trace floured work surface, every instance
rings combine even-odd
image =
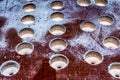
[[[86,5],[82,6],[75,0],[59,0],[63,2],[63,7],[61,4],[58,8],[57,6],[57,11],[55,6],[52,10],[52,8],[50,4],[53,0],[35,0],[31,2],[23,0],[1,0],[0,3],[0,64],[1,64],[6,61],[11,60],[17,61],[20,65],[20,69],[18,73],[16,75],[9,77],[5,77],[7,76],[0,75],[0,79],[3,80],[117,80],[117,78],[115,78],[111,75],[108,72],[108,67],[111,63],[116,62],[120,62],[120,50],[119,46],[120,34],[120,0],[108,0],[108,2],[105,6],[103,5],[99,5],[95,4],[94,0],[91,0],[91,1],[90,5]],[[69,59],[69,64],[65,69],[58,71],[56,71],[50,67],[49,62],[49,58],[56,53],[62,54],[66,55]],[[92,50],[98,52],[102,55],[103,59],[103,60],[100,64],[96,65],[92,65],[87,63],[85,60],[86,59],[84,55],[89,51],[91,51]],[[58,52],[54,52],[54,51],[50,49],[49,44],[52,40],[57,38],[62,39],[66,41],[67,43],[67,47],[62,51]],[[17,45],[22,42],[26,42],[31,44],[34,45],[32,53],[28,55],[21,55],[17,53],[16,48]],[[58,25],[58,24],[64,26],[66,31],[64,34],[60,35],[53,35],[49,32],[50,30],[49,29],[54,25]],[[25,28],[30,28],[32,32],[26,32],[29,34],[27,34],[23,32],[23,34],[25,38],[21,38],[20,31]],[[27,4],[32,4],[30,3],[34,4],[32,8],[32,10],[27,10],[28,12],[23,11],[23,7]],[[114,39],[106,40],[106,38],[108,39],[109,37],[116,38]],[[119,42],[115,42],[116,39]],[[55,28],[58,29],[59,31],[59,28]],[[27,48],[31,49],[30,47]],[[59,15],[54,15],[57,14]],[[28,36],[27,38],[25,37]]]

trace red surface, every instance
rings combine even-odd
[[[65,5],[63,9],[61,10],[52,10],[50,6],[49,5],[51,1],[47,0],[36,0],[32,2],[28,2],[24,0],[3,0],[5,1],[0,1],[1,5],[0,10],[0,41],[0,53],[0,64],[8,60],[14,60],[20,63],[21,67],[19,73],[11,77],[7,77],[0,75],[0,80],[118,80],[114,78],[108,73],[108,65],[113,62],[120,62],[120,48],[115,50],[110,50],[104,47],[102,43],[103,39],[108,36],[114,36],[120,39],[120,21],[119,23],[120,15],[120,10],[119,12],[120,5],[120,1],[116,2],[111,0],[107,6],[103,7],[96,6],[94,3],[90,5],[92,6],[86,7],[81,7],[77,5],[76,0],[63,0],[63,1]],[[62,38],[68,41],[68,48],[63,51],[59,53],[65,55],[69,58],[70,62],[68,67],[60,71],[56,71],[51,68],[48,63],[49,59],[52,54],[56,54],[49,48],[49,41],[54,38]],[[83,58],[83,54],[89,50],[95,50],[101,52],[102,55],[104,55],[104,61],[100,64],[96,66],[93,66],[86,63]],[[15,50],[15,46],[22,41],[24,42],[25,41],[33,43],[35,48],[33,52],[33,54],[29,55],[22,56],[18,54]],[[61,36],[54,36],[49,33],[48,30],[50,26],[54,25],[55,24],[64,24],[67,30],[65,34]],[[26,39],[22,40],[24,39],[19,38],[18,33],[22,28],[24,28],[29,27],[35,29],[36,35],[32,38]],[[97,27],[96,31],[91,33],[87,33],[80,30],[79,25],[85,20],[93,22]],[[97,20],[100,16],[105,14],[108,14],[114,18],[114,22],[113,25],[109,26],[103,26],[99,24]],[[50,14],[51,14],[58,11],[64,13],[65,17],[64,21],[60,22],[57,23],[50,20]],[[29,25],[23,25],[21,22],[21,18],[26,15],[28,15],[29,14],[35,16],[36,20],[35,24]],[[23,5],[29,3],[33,3],[35,4],[37,8],[35,12],[29,13],[25,13],[22,9]],[[84,44],[84,39],[86,39],[85,42]],[[84,38],[79,38],[82,36]]]

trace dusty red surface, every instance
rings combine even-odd
[[[24,0],[2,0],[4,1],[0,1],[1,6],[0,7],[0,42],[0,64],[8,60],[14,60],[18,62],[21,66],[20,71],[15,75],[11,77],[7,77],[0,75],[0,80],[118,80],[114,78],[108,73],[108,65],[113,62],[120,62],[120,48],[115,50],[110,50],[104,47],[102,43],[103,39],[106,37],[110,36],[114,36],[120,39],[120,1],[118,0],[113,0],[115,1],[110,0],[108,5],[104,7],[97,6],[93,3],[88,7],[81,7],[77,5],[76,0],[62,0],[65,5],[63,9],[59,10],[52,10],[50,6],[50,0],[35,0],[32,2],[28,2]],[[69,58],[70,62],[68,67],[60,71],[56,71],[50,67],[48,62],[51,55],[55,54],[49,47],[49,40],[56,38],[61,38],[65,39],[68,43],[68,48],[63,51],[59,53],[65,55]],[[100,64],[96,66],[93,66],[86,63],[83,58],[83,54],[89,50],[95,50],[100,52],[104,57],[104,61]],[[23,56],[19,55],[15,50],[16,45],[21,42],[25,41],[33,43],[35,48],[32,54]],[[54,36],[49,33],[48,30],[53,24],[64,24],[67,30],[65,34],[61,36]],[[84,21],[89,21],[93,22],[96,26],[97,28],[95,32],[89,33],[83,32],[79,27],[79,25]],[[22,39],[18,36],[18,32],[22,29],[28,27],[34,29],[36,35],[32,38],[26,39]],[[113,25],[109,26],[103,26],[98,22],[98,18],[102,15],[104,15],[105,14],[109,15],[114,18],[114,22]],[[25,25],[21,23],[21,18],[26,15],[28,15],[29,14],[35,16],[36,20],[34,24],[30,25]],[[65,17],[63,21],[59,22],[55,22],[51,21],[50,16],[53,12],[58,12],[56,11],[64,13]],[[22,9],[23,6],[28,3],[34,3],[36,6],[36,10],[33,12],[29,13],[25,13]]]

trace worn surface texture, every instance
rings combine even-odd
[[[32,2],[28,2],[25,0],[0,0],[0,65],[4,62],[8,60],[14,60],[18,62],[21,66],[20,71],[15,75],[11,77],[7,77],[0,75],[0,80],[118,80],[114,78],[108,73],[108,65],[113,62],[119,62],[120,60],[120,48],[119,48],[115,50],[111,50],[104,47],[102,43],[103,39],[109,36],[114,36],[120,39],[120,0],[109,0],[109,2],[107,6],[103,7],[98,6],[94,4],[93,0],[92,1],[91,5],[87,7],[80,7],[76,2],[76,0],[61,0],[64,4],[65,5],[63,9],[59,10],[55,10],[51,9],[50,4],[53,0],[35,0]],[[56,54],[56,53],[52,51],[49,47],[49,41],[55,38],[62,38],[66,40],[68,44],[68,46],[65,50],[60,52],[60,54],[64,54],[65,55],[69,58],[70,62],[68,67],[60,71],[56,71],[50,67],[48,62],[51,55]],[[104,56],[104,60],[101,64],[94,66],[88,64],[84,61],[83,56],[87,50],[95,50],[99,52]],[[23,41],[33,43],[35,48],[32,54],[30,55],[26,55],[22,56],[18,54],[15,50],[16,45],[21,42],[25,42]],[[54,36],[49,33],[49,28],[55,24],[61,24],[65,25],[66,29],[67,30],[65,34],[61,36]],[[90,33],[84,32],[81,30],[79,26],[83,21],[88,21],[93,22],[96,26],[97,27],[95,31]],[[24,28],[28,28],[28,27],[33,29],[35,31],[35,35],[31,38],[26,39],[22,39],[18,36],[18,32],[22,29]],[[100,16],[105,14],[109,15],[114,18],[114,23],[110,26],[102,26],[104,25],[99,24],[98,20]],[[59,22],[55,22],[50,19],[50,15],[54,12],[62,12],[65,16],[64,20]],[[21,19],[21,18],[26,15],[33,15],[35,18],[35,23],[30,25],[26,25],[22,24]],[[34,3],[36,6],[36,10],[33,12],[27,13],[23,11],[23,6],[29,3]]]

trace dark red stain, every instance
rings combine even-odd
[[[7,20],[8,19],[2,16],[0,16],[0,28],[2,28],[5,24]]]
[[[48,63],[45,62],[49,60],[45,59],[44,60],[43,62],[44,62],[43,66],[42,70],[43,68],[43,80],[56,80],[56,72],[53,68],[52,70]],[[52,73],[53,74],[55,75],[53,77]],[[48,71],[49,73],[49,74],[47,73]],[[52,74],[50,74],[51,72]],[[49,70],[46,70],[47,69]],[[46,77],[47,76],[49,77]]]
[[[41,80],[39,79],[46,80],[56,80],[56,76],[55,75],[56,75],[56,71],[53,69],[51,69],[50,65],[49,67],[48,59],[44,58],[46,59],[43,59],[42,64],[42,66],[40,66],[40,70],[39,68],[38,73],[34,76],[35,77],[30,80]],[[51,74],[50,75],[50,73],[51,73]],[[54,77],[53,75],[54,74]],[[46,77],[47,76],[49,77]]]
[[[45,39],[48,40],[49,40],[55,37],[56,36],[52,36],[52,33],[51,35],[49,31],[48,31],[45,36]]]
[[[110,36],[114,36],[118,38],[119,40],[120,38],[120,30],[115,30],[117,31],[113,31],[110,35]]]
[[[18,36],[17,31],[13,28],[9,29],[6,33],[6,40],[8,44],[8,48],[9,48],[12,49],[10,48],[14,49],[16,45],[22,41],[20,37]]]
[[[72,39],[76,36],[82,33],[83,32],[80,28],[80,23],[84,22],[82,21],[84,20],[78,20],[78,19],[74,21],[73,22],[64,24],[64,25],[66,28],[66,32],[63,36],[62,34],[61,37],[67,40]]]
[[[43,79],[42,77],[43,73],[42,74],[43,70],[44,69],[40,69],[37,74],[38,75],[33,76],[35,77],[30,80],[35,80],[38,79],[36,80]]]
[[[68,40],[72,39],[77,36],[82,35],[82,33],[85,33],[80,29],[80,25],[83,21],[88,20],[92,21],[99,17],[101,15],[103,15],[108,8],[109,7],[100,7],[93,5],[94,6],[85,7],[81,7],[76,4],[72,4],[77,0],[66,0],[66,4],[68,5],[65,5],[64,9],[60,10],[61,11],[63,10],[64,12],[70,16],[71,17],[67,17],[68,21],[68,22],[64,24],[67,30],[65,34],[60,36],[55,36],[51,35],[48,31],[47,34],[45,36],[46,41],[47,41],[45,45],[43,46],[38,42],[33,42],[35,48],[33,52],[33,54],[29,55],[21,56],[19,55],[15,52],[10,52],[10,49],[15,49],[15,47],[18,43],[22,42],[22,39],[18,36],[17,31],[13,28],[9,29],[6,33],[6,37],[5,37],[8,44],[7,47],[6,51],[0,50],[0,57],[1,63],[5,61],[10,59],[18,61],[21,65],[21,69],[19,73],[18,74],[11,77],[5,77],[1,75],[0,74],[0,79],[5,80],[60,80],[56,78],[56,75],[63,74],[68,77],[69,80],[118,80],[116,79],[115,79],[109,74],[107,69],[109,64],[113,62],[119,62],[120,60],[120,54],[119,56],[120,52],[117,52],[117,55],[113,56],[104,56],[104,60],[102,64],[95,66],[90,65],[88,64],[84,61],[80,61],[76,55],[81,55],[82,58],[82,55],[88,50],[83,46],[85,45],[79,45],[79,43],[76,47],[68,45],[68,46],[66,50],[60,52],[60,54],[64,54],[65,55],[69,58],[70,62],[69,66],[63,70],[59,71],[56,71],[49,66],[49,59],[43,56],[49,55],[47,54],[51,52],[52,52],[49,47],[49,41],[54,38],[62,38],[66,40]],[[115,8],[111,9],[118,15],[120,15],[119,11],[119,7],[120,7],[118,3],[114,3],[111,5]],[[6,23],[7,19],[3,17],[0,17],[0,28],[2,28]],[[120,40],[119,30],[116,30],[109,35],[111,36],[115,36],[119,38]],[[100,31],[101,32],[98,37],[100,41],[100,42],[97,43],[101,45],[102,39],[104,34],[102,34],[102,27]],[[10,11],[19,11],[18,7],[21,8],[18,6],[14,6],[10,8]],[[31,70],[33,68],[36,68],[35,70],[37,73],[31,76],[30,75],[32,73]],[[73,7],[76,7],[77,11],[76,9],[74,13],[74,11]],[[4,58],[7,54],[7,58],[5,60]],[[65,78],[62,76],[61,80],[62,80]],[[74,52],[70,52],[71,49]],[[20,58],[17,58],[17,56],[20,56]],[[0,32],[0,36],[2,33],[3,32]],[[93,16],[94,14],[94,17],[90,17]],[[32,66],[32,68],[31,68],[30,66]],[[49,0],[44,0],[47,1]],[[114,23],[113,26],[115,25]],[[37,68],[36,67],[40,67],[38,68]],[[42,64],[41,62],[42,60]]]

